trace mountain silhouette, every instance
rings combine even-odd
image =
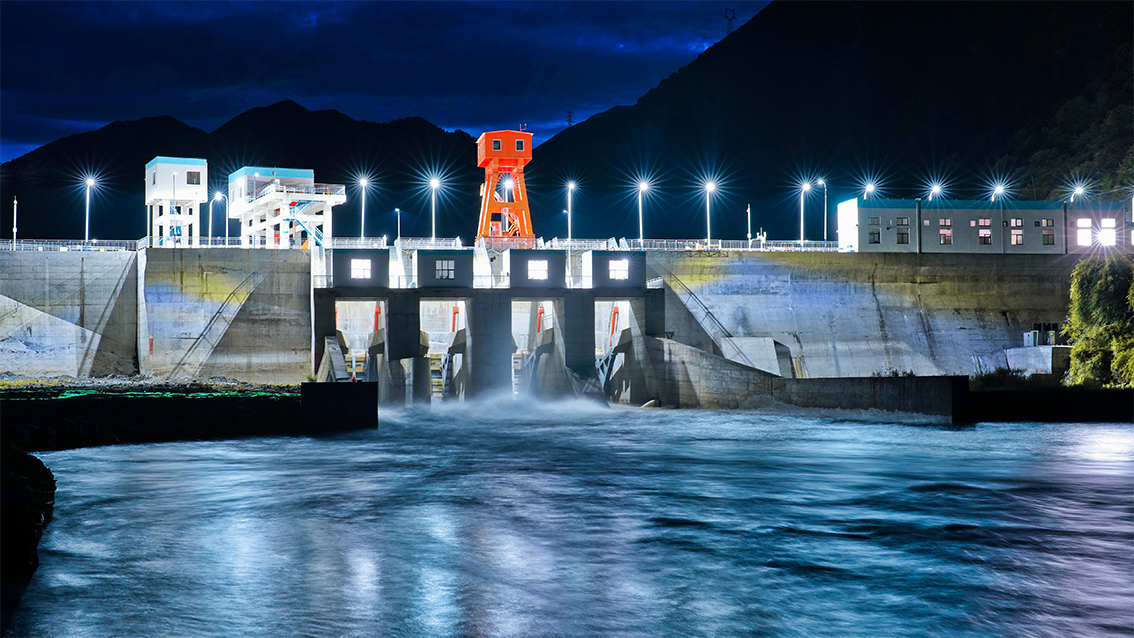
[[[1048,198],[1072,169],[1112,184],[1134,170],[1131,45],[1134,3],[778,2],[771,5],[629,106],[614,106],[538,145],[526,174],[536,233],[545,237],[566,236],[564,183],[575,179],[573,236],[604,238],[637,235],[636,180],[649,175],[654,183],[644,204],[646,237],[703,237],[705,232],[704,180],[711,176],[721,184],[712,201],[713,237],[744,238],[746,206],[752,206],[753,233],[763,227],[772,239],[799,237],[799,180],[823,176],[829,184],[830,236],[833,240],[835,203],[853,196],[867,175],[879,179],[883,196],[917,197],[920,183],[935,173],[952,180],[958,197],[976,197],[984,181],[999,175],[1013,180],[1017,197]],[[420,117],[381,123],[359,121],[335,110],[311,111],[290,100],[243,112],[209,134],[166,116],[118,123],[53,142],[0,166],[0,233],[9,236],[13,195],[19,197],[21,238],[73,238],[82,236],[84,173],[97,172],[101,183],[91,206],[93,238],[136,238],[145,233],[143,164],[158,155],[208,158],[211,188],[222,189],[230,172],[245,165],[311,168],[318,182],[348,184],[348,202],[334,211],[336,234],[357,236],[360,202],[357,178],[366,170],[375,185],[367,196],[367,236],[394,232],[394,207],[402,208],[404,235],[429,235],[428,174],[441,173],[445,185],[438,202],[438,234],[470,239],[475,231],[482,171],[475,166],[475,138],[462,131],[447,132]],[[822,238],[821,193],[816,189],[807,201],[807,238]]]

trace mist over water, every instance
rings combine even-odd
[[[59,480],[55,517],[41,543],[41,565],[15,619],[14,634],[44,636],[880,636],[1116,636],[1134,633],[1134,425],[997,424],[958,429],[754,413],[609,409],[582,402],[544,405],[499,399],[459,407],[381,412],[380,430],[323,438],[283,438],[104,447],[40,454]]]

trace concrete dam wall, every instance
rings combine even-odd
[[[674,340],[720,354],[737,362],[781,376],[806,378],[856,377],[911,372],[921,376],[974,374],[973,356],[1022,345],[1022,334],[1038,322],[1064,322],[1069,298],[1069,275],[1077,259],[1065,256],[1015,255],[923,255],[843,253],[697,253],[651,253],[647,263],[652,276],[663,276],[667,287],[666,330]]]
[[[137,369],[137,296],[138,292],[137,253],[132,251],[110,252],[22,252],[0,251],[0,371],[33,376],[104,376],[114,374],[133,374]]]
[[[271,250],[148,249],[143,251],[83,252],[0,252],[0,371],[36,377],[130,375],[138,373],[168,379],[201,379],[223,377],[255,382],[291,383],[303,381],[311,370],[311,295],[310,252],[299,250]]]

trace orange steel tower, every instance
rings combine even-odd
[[[519,131],[505,130],[482,133],[477,142],[478,154],[478,166],[486,169],[485,181],[481,188],[482,203],[477,238],[519,238],[535,240],[526,193],[523,171],[524,167],[532,158],[532,134]]]

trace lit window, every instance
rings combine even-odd
[[[942,226],[951,226],[951,218],[940,218],[939,221],[939,225]]]
[[[897,225],[900,226],[908,226],[909,224],[909,218],[907,217],[898,217],[897,220]]]
[[[1047,227],[1053,227],[1054,225],[1054,219],[1043,219],[1042,222],[1042,226]]]
[[[613,260],[608,263],[609,271],[609,278],[612,280],[628,280],[629,276],[629,263],[627,259],[623,259],[619,260]]]
[[[436,270],[436,280],[455,280],[455,260],[438,260],[435,262]]]
[[[871,225],[880,225],[880,217],[869,217],[868,220],[868,224]]]
[[[527,261],[528,275],[528,280],[548,280],[548,262],[545,260],[533,260],[528,262]]]
[[[1054,230],[1046,229],[1042,231],[1042,245],[1054,245],[1055,243]]]
[[[970,220],[970,227],[976,227],[976,220]]]
[[[1011,221],[1010,225],[1013,227],[1022,227],[1023,223],[1022,225],[1023,220],[1020,218],[1012,218]]]
[[[930,220],[926,219],[927,220],[923,220],[923,226],[924,226],[928,227],[930,224]]]
[[[987,229],[979,229],[978,234],[979,244],[986,245],[991,245],[992,241],[991,230]]]
[[[868,236],[868,244],[880,244],[880,229],[873,228],[869,229]]]
[[[1080,218],[1076,220],[1076,226],[1079,228],[1091,228],[1091,218]]]
[[[1080,246],[1090,246],[1092,242],[1091,241],[1091,230],[1088,228],[1084,229],[1079,229],[1077,232],[1077,244]]]
[[[1010,237],[1010,245],[1023,245],[1023,230],[1012,229]]]
[[[201,183],[200,178],[200,171],[186,171],[186,183],[192,185],[198,185]]]
[[[952,245],[952,229],[940,229],[939,232],[939,239],[941,245]]]
[[[1116,230],[1113,228],[1104,228],[1098,232],[1099,243],[1104,246],[1116,246]]]
[[[897,244],[909,244],[909,233],[908,229],[899,229],[897,232]]]
[[[979,226],[984,227],[990,227],[991,223],[991,219],[989,218],[983,218],[979,219]]]
[[[518,139],[515,144],[515,150],[519,152],[525,151],[524,150],[524,140]]]
[[[1101,220],[1101,226],[1104,228],[1115,228],[1116,224],[1116,220],[1112,218],[1106,218]]]
[[[371,259],[351,259],[350,264],[350,275],[351,279],[371,279]]]
[[[502,145],[501,140],[497,139],[493,139],[495,140],[492,140],[492,150],[495,151],[499,151],[502,149]]]

